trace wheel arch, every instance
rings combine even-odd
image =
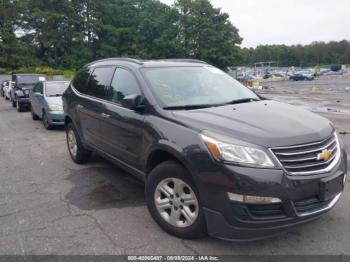
[[[154,148],[147,154],[145,165],[146,173],[146,179],[147,179],[152,170],[157,166],[162,163],[168,161],[174,161],[178,163],[188,170],[188,171],[191,175],[192,180],[196,183],[196,178],[194,174],[194,171],[190,164],[181,153],[177,150],[169,146],[167,146],[161,145]]]

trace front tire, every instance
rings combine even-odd
[[[206,225],[204,216],[200,201],[198,190],[192,180],[189,172],[181,165],[173,161],[168,161],[160,164],[152,170],[146,182],[146,186],[145,193],[148,209],[154,219],[162,229],[171,234],[180,238],[192,239],[202,237],[206,235]]]
[[[82,164],[87,162],[91,159],[90,158],[92,152],[86,149],[85,148],[82,143],[75,127],[73,123],[72,122],[67,125],[66,131],[66,135],[68,150],[71,157],[74,162],[78,164]]]
[[[17,98],[16,103],[16,108],[18,112],[23,112],[23,107],[21,103],[20,104]]]
[[[49,120],[45,112],[43,112],[42,119],[43,124],[45,128],[45,129],[50,130],[52,129],[52,127],[49,122]]]
[[[39,119],[39,118],[34,112],[32,106],[30,106],[31,110],[32,121],[33,120],[35,121]]]

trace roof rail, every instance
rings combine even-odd
[[[207,62],[195,59],[161,59],[160,61],[178,62],[183,62],[196,63],[207,64]]]
[[[113,60],[129,62],[135,63],[141,65],[144,63],[140,60],[132,58],[104,58],[106,59],[102,59],[95,61],[94,61],[86,65],[87,66],[100,62],[109,61],[113,61]]]

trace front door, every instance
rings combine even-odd
[[[106,98],[110,103],[106,103],[101,120],[101,133],[104,150],[108,153],[127,164],[131,165],[141,170],[141,162],[140,160],[143,142],[144,116],[136,111],[130,110],[121,106],[121,101],[125,96],[135,94],[142,95],[137,81],[133,74],[127,70],[122,68],[117,68],[114,75],[110,88],[106,94]]]
[[[31,93],[31,106],[33,111],[37,116],[42,117],[42,113],[43,95],[43,84],[42,82],[38,82],[34,87]]]

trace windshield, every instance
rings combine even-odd
[[[213,67],[208,66],[206,67],[177,67],[155,68],[147,68],[143,69],[143,73],[150,84],[155,94],[165,108],[170,107],[193,106],[206,105],[206,106],[226,104],[236,100],[250,99],[259,100],[259,99],[254,93],[234,79],[222,71]]]
[[[44,76],[32,75],[18,75],[17,78],[18,83],[21,84],[35,84],[40,81],[45,81],[45,77]]]
[[[46,88],[45,92],[46,96],[50,97],[51,96],[62,96],[63,92],[68,88],[69,84],[69,82],[51,82],[53,83],[47,82],[46,84]]]

